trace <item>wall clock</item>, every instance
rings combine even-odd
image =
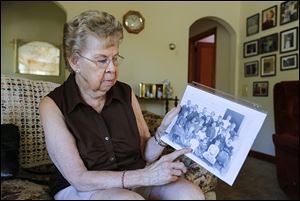
[[[123,25],[127,31],[127,32],[137,34],[143,30],[145,25],[145,20],[143,16],[137,11],[128,11],[123,17]]]

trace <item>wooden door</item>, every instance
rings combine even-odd
[[[198,42],[202,39],[207,37],[211,35],[215,35],[215,42],[216,40],[216,28],[215,28],[203,33],[198,35],[192,38],[190,38],[189,47],[189,61],[188,78],[188,82],[190,83],[194,81],[205,85],[212,88],[215,88],[215,80],[216,74],[215,76],[216,50],[216,42],[212,43],[210,43]]]
[[[198,70],[197,71],[196,77],[197,81],[195,82],[198,82],[207,86],[214,88],[215,86],[215,68],[214,64],[215,60],[214,55],[214,44],[210,43],[205,43],[199,42],[196,47],[196,66]]]

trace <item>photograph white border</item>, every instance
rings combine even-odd
[[[298,27],[293,27],[293,28],[286,30],[280,32],[280,53],[285,53],[298,50]]]
[[[244,45],[243,51],[244,53],[244,58],[245,58],[258,55],[259,53],[259,40],[251,40],[253,41],[245,42]],[[250,53],[249,51],[250,49]]]
[[[210,172],[230,185],[232,185],[237,176],[239,171],[243,164],[254,141],[268,113],[258,109],[255,109],[255,105],[250,104],[248,105],[237,102],[223,96],[219,96],[215,93],[206,91],[194,86],[188,85],[185,91],[180,104],[181,106],[181,111],[174,119],[167,129],[166,134],[161,137],[163,141],[176,149],[180,149],[186,147],[192,147],[193,152],[185,155]],[[195,123],[192,116],[190,116],[193,112],[185,112],[191,109],[199,117],[204,115],[205,113],[209,114],[213,112],[217,116],[222,116],[222,119],[227,119],[228,116],[232,116],[235,121],[235,133],[236,137],[233,143],[234,147],[230,156],[229,161],[220,163],[225,167],[216,166],[216,157],[211,159],[205,156],[204,152],[202,152],[203,156],[198,154],[197,149],[205,143],[200,142],[201,136],[198,132],[193,134],[193,130],[190,125],[187,129],[183,129],[180,135],[176,135],[180,132],[177,132],[176,127]],[[209,138],[210,145],[212,145],[214,139],[215,141],[218,134]],[[195,141],[199,142],[197,147],[193,146]],[[182,117],[188,120],[183,123]],[[211,150],[207,145],[206,151]],[[184,139],[188,139],[186,145]],[[207,138],[208,136],[204,134],[204,138]]]
[[[269,55],[267,56],[261,57],[261,77],[274,76],[276,75],[276,54],[271,54],[273,55]]]
[[[282,56],[280,58],[280,70],[282,71],[296,69],[298,68],[298,54],[292,54],[288,55]],[[288,64],[285,63],[290,63]],[[293,62],[290,62],[291,61]]]

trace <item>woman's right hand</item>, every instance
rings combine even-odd
[[[177,161],[174,162],[175,159],[184,154],[192,152],[190,148],[183,148],[185,149],[176,150],[173,152],[169,154],[162,156],[159,160],[148,166],[144,169],[144,173],[143,177],[145,180],[146,185],[161,185],[169,183],[177,180],[182,174],[186,173],[187,169],[184,164],[184,163]]]
[[[160,129],[164,132],[168,127],[179,112],[180,112],[181,108],[180,104],[178,104],[177,107],[172,108],[165,116],[163,119],[159,128]]]

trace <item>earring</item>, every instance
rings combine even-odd
[[[76,73],[80,73],[80,69],[78,67],[75,71]]]

